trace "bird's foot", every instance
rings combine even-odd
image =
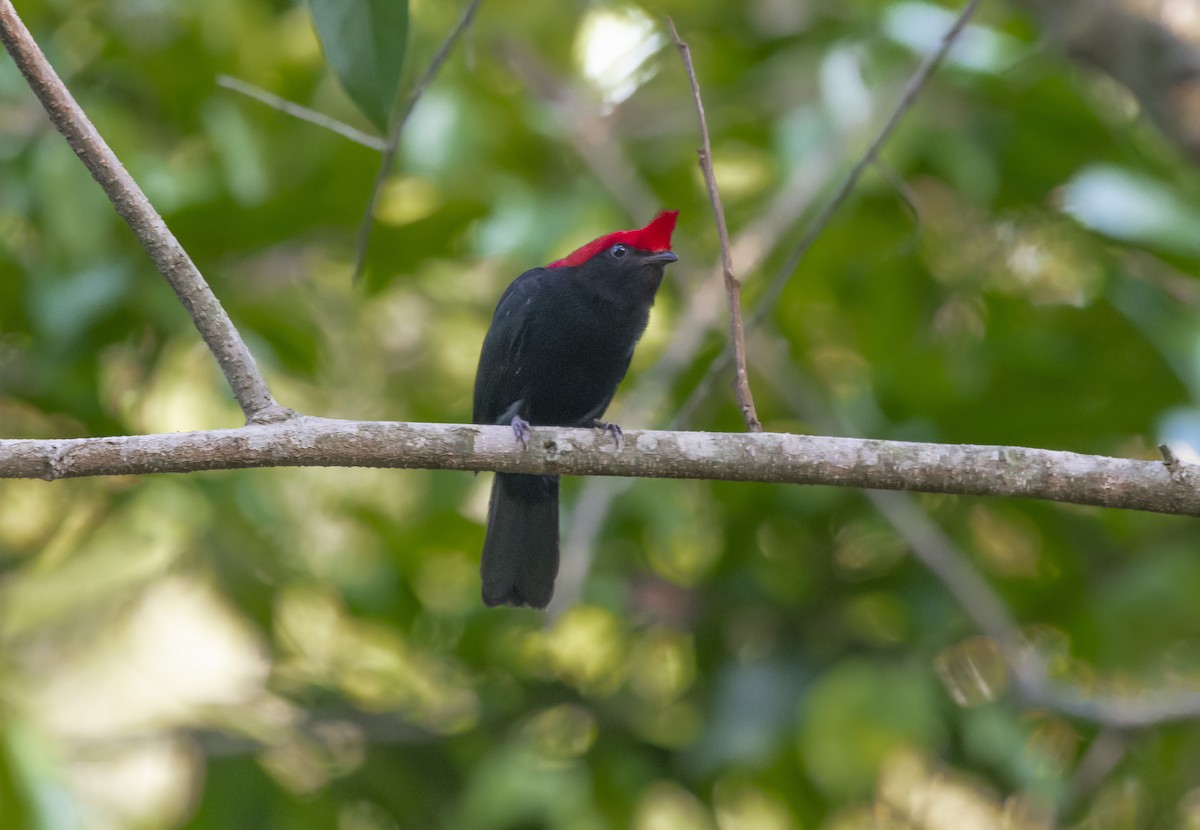
[[[593,420],[592,427],[600,429],[612,436],[615,445],[619,450],[622,446],[623,440],[623,430],[618,424],[604,421],[597,418]]]
[[[531,432],[530,424],[519,416],[513,416],[511,423],[511,427],[517,439],[522,443],[523,447],[527,448]]]

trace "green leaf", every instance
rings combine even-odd
[[[327,60],[344,88],[358,107],[381,131],[386,132],[396,98],[407,45],[408,19],[408,0],[310,0],[315,25]]]

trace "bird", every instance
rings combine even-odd
[[[636,346],[643,333],[667,265],[678,260],[670,245],[679,211],[662,211],[643,228],[612,232],[587,243],[565,257],[520,274],[501,295],[482,345],[474,386],[473,423],[511,426],[516,439],[527,445],[532,426],[603,427],[620,443],[621,427],[600,421],[627,371]],[[545,608],[552,597],[559,561],[559,481],[557,476],[497,473],[492,484],[481,564],[482,600],[487,607],[506,605]]]

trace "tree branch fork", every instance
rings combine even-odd
[[[1200,478],[1179,462],[1173,472],[1166,463],[1021,447],[923,443],[782,433],[724,433],[681,431],[626,431],[619,449],[601,431],[537,426],[527,448],[513,440],[511,429],[500,426],[340,420],[298,414],[283,421],[216,430],[100,438],[0,440],[0,478],[63,478],[291,466],[370,467],[511,472],[556,475],[620,476],[818,485],[967,495],[1016,497],[1200,517]]]

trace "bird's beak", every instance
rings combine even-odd
[[[667,250],[662,252],[654,253],[644,257],[643,262],[649,264],[660,264],[664,265],[675,262],[679,259],[672,251]]]

